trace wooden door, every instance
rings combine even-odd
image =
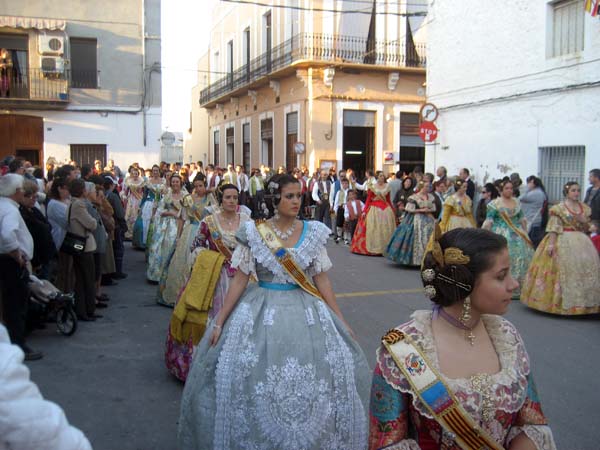
[[[43,150],[44,136],[43,117],[11,114],[6,115],[0,115],[0,159],[10,155],[24,157],[35,165],[39,165],[43,160]]]

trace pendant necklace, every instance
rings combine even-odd
[[[293,234],[295,230],[296,226],[296,222],[295,219],[293,223],[287,231],[281,231],[277,226],[274,220],[271,223],[273,230],[278,237],[282,240],[288,240]]]
[[[480,318],[470,327],[466,325],[446,312],[443,308],[438,305],[436,305],[433,310],[434,315],[434,319],[439,316],[443,318],[447,322],[451,325],[455,327],[465,331],[465,338],[469,341],[472,346],[474,346],[475,340],[475,336],[473,332],[474,328],[478,325]]]

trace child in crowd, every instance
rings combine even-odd
[[[344,242],[347,246],[351,243],[359,218],[364,208],[364,203],[357,199],[357,193],[353,190],[348,190],[347,195],[347,200],[344,209],[344,216],[345,220],[344,225]]]
[[[345,220],[345,205],[346,205],[349,182],[345,177],[341,181],[341,187],[336,193],[334,201],[333,210],[336,216],[336,220],[335,241],[337,245],[342,237],[344,224]]]

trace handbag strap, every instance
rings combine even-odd
[[[69,204],[68,211],[67,227],[67,231],[69,231],[70,227],[70,223],[71,211],[72,204],[73,203]]]

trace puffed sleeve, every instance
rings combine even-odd
[[[528,384],[527,391],[527,397],[522,407],[517,414],[517,418],[506,439],[506,447],[508,448],[512,440],[519,434],[524,433],[534,444],[538,450],[556,450],[556,445],[554,441],[552,432],[542,411],[540,402],[534,380],[531,372],[527,377]]]
[[[549,215],[548,222],[546,228],[546,233],[550,233],[563,234],[563,223],[560,217],[560,205],[556,205],[549,209]]]
[[[494,201],[491,201],[487,206],[486,221],[489,221],[493,222],[496,218],[498,214],[498,211]]]
[[[329,257],[325,246],[321,246],[319,250],[317,255],[307,269],[307,274],[310,276],[314,276],[320,273],[325,272],[331,269],[332,263]]]
[[[450,196],[444,201],[444,205],[442,211],[442,218],[440,222],[440,228],[442,233],[446,232],[448,227],[449,221],[451,215],[454,210],[454,200],[452,196]]]
[[[386,380],[378,363],[375,368],[372,380],[369,413],[369,450],[419,450],[420,448],[416,441],[408,438],[409,428],[409,395],[393,388]]]
[[[246,226],[253,226],[253,222],[248,222],[240,227],[236,235],[236,239],[239,243],[233,253],[231,263],[231,267],[239,270],[248,275],[252,275],[256,276],[256,267],[254,258],[252,254],[248,239]]]

